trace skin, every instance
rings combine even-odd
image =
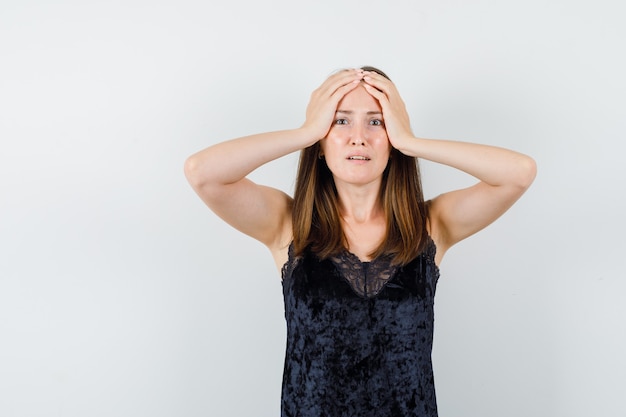
[[[381,186],[382,175],[389,161],[391,147],[384,124],[382,109],[378,102],[364,87],[363,82],[342,98],[338,105],[333,123],[326,137],[319,142],[327,164],[333,175],[338,194],[344,230],[351,251],[364,260],[369,260],[368,256],[379,244],[385,233],[385,217],[378,200],[379,191]],[[367,157],[367,160],[349,159],[355,157]]]
[[[429,233],[437,246],[436,263],[440,264],[445,253],[451,246],[484,228],[504,213],[528,189],[536,174],[536,164],[530,157],[507,149],[464,142],[419,138],[412,133],[405,105],[394,84],[379,74],[356,69],[341,71],[329,77],[312,95],[306,111],[306,122],[297,129],[257,134],[220,143],[190,156],[185,163],[185,173],[191,185],[204,202],[219,216],[235,228],[265,244],[270,250],[279,270],[287,260],[289,243],[292,239],[291,207],[293,199],[279,190],[254,183],[245,177],[261,165],[320,141],[321,149],[336,182],[344,229],[350,250],[363,260],[378,246],[385,233],[384,218],[378,197],[382,176],[392,146],[407,155],[446,165],[463,171],[479,180],[474,186],[444,193],[432,200],[428,227]],[[353,160],[349,156],[366,156],[369,160]]]

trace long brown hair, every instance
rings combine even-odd
[[[333,176],[324,159],[319,158],[321,144],[317,143],[301,151],[294,195],[293,216],[294,251],[298,256],[308,247],[322,259],[335,255],[347,249],[347,243],[341,223],[338,198]],[[425,247],[428,237],[426,226],[428,214],[423,195],[418,162],[417,158],[407,156],[392,147],[391,157],[383,175],[380,193],[380,198],[386,219],[386,231],[383,241],[370,256],[374,258],[385,255],[391,257],[394,264],[404,265],[414,259]],[[376,72],[389,79],[387,75],[375,68],[367,66],[361,69]]]

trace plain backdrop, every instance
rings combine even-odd
[[[333,70],[364,65],[378,66],[389,74],[405,99],[416,136],[478,142],[511,148],[535,157],[540,172],[528,193],[496,223],[450,250],[443,261],[436,301],[434,365],[441,417],[623,417],[626,413],[626,308],[625,251],[626,31],[623,2],[616,0],[437,1],[433,0],[347,1],[160,0],[88,1],[1,0],[0,11],[0,411],[1,417],[278,416],[285,338],[281,282],[268,250],[222,223],[192,192],[181,170],[186,156],[219,141],[254,133],[300,126],[310,94]],[[426,197],[471,184],[475,180],[446,167],[422,163]],[[289,155],[253,173],[253,180],[292,192],[298,155]]]

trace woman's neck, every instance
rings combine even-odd
[[[374,187],[369,185],[361,186],[341,186],[337,185],[337,189],[341,215],[344,220],[351,224],[359,224],[368,223],[372,221],[376,221],[384,216],[382,205],[380,199],[380,195],[379,186]]]

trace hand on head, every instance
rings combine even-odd
[[[390,142],[393,147],[397,149],[402,149],[402,142],[413,138],[413,134],[410,126],[410,119],[403,100],[394,84],[387,78],[373,71],[364,71],[363,84],[368,93],[378,100],[381,106],[385,125]]]
[[[386,77],[374,71],[368,71],[361,69],[345,69],[330,76],[312,94],[306,112],[306,119],[302,128],[310,130],[312,138],[316,141],[326,137],[334,119],[338,104],[344,96],[360,85],[381,104],[384,121],[389,139],[393,147],[402,149],[402,142],[413,138],[410,126],[410,120],[404,102],[394,84]]]
[[[306,112],[306,120],[301,128],[310,130],[312,136],[316,141],[324,138],[327,134],[331,126],[334,119],[338,104],[344,96],[358,86],[364,75],[364,71],[359,69],[351,69],[338,72],[326,79],[322,85],[313,91]]]

